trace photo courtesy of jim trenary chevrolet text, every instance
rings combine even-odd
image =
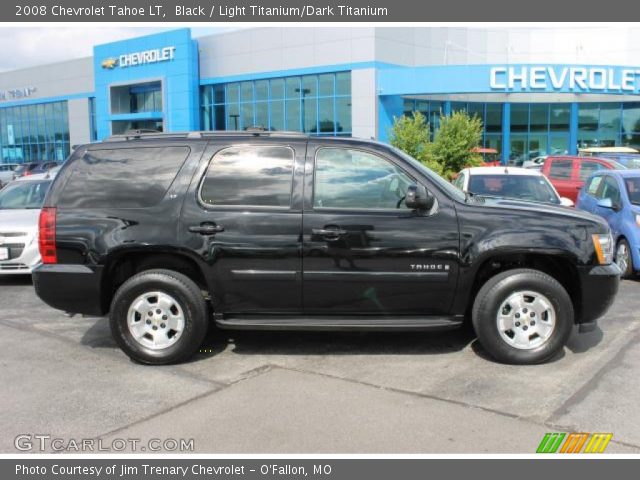
[[[0,4],[0,332],[0,479],[17,480],[79,479],[84,480],[323,480],[495,477],[632,477],[640,459],[640,209],[640,30],[640,6],[618,0],[517,3],[501,0],[444,2],[397,0],[19,0]]]

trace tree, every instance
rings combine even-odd
[[[404,115],[398,118],[394,118],[394,123],[390,130],[390,144],[411,156],[439,174],[444,173],[441,165],[436,162],[430,154],[432,146],[430,139],[430,134],[429,125],[424,115],[420,112],[414,111],[411,116]]]
[[[450,177],[464,168],[470,166],[477,166],[482,164],[481,156],[471,151],[481,143],[483,127],[481,119],[476,116],[471,117],[464,111],[458,111],[448,116],[441,116],[440,127],[435,136],[434,140],[429,149],[429,154],[434,162],[440,165],[446,177]]]

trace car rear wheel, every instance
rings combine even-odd
[[[623,238],[619,240],[616,250],[615,262],[620,269],[622,273],[622,278],[629,278],[633,276],[633,266],[630,247],[626,239]]]
[[[111,305],[110,324],[113,337],[123,351],[131,358],[141,363],[158,365],[181,362],[192,356],[200,346],[206,334],[208,323],[207,306],[199,287],[187,276],[173,271],[157,269],[145,271],[130,278],[117,290]]]
[[[550,276],[540,271],[528,269],[517,269],[503,272],[489,279],[478,292],[473,306],[472,319],[475,331],[481,344],[489,354],[501,362],[513,364],[535,364],[544,362],[558,353],[566,343],[571,333],[574,320],[573,306],[570,297],[560,283]]]

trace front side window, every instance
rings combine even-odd
[[[377,155],[359,150],[342,148],[324,148],[317,151],[315,166],[314,197],[314,208],[376,209],[395,209],[400,208],[407,190],[415,181],[402,170],[391,162]]]
[[[604,179],[600,196],[603,199],[610,199],[614,205],[615,204],[620,202],[620,191],[616,180],[610,177],[605,177]]]
[[[590,195],[595,197],[599,187],[601,184],[603,176],[596,176],[591,179],[586,188],[586,192]]]
[[[294,153],[291,148],[282,146],[234,146],[222,150],[215,154],[211,161],[200,190],[200,199],[204,204],[212,206],[249,206],[290,208],[292,184],[294,166]]]

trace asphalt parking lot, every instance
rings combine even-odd
[[[165,367],[146,367],[131,362],[112,342],[106,318],[71,318],[46,306],[36,297],[29,278],[0,278],[0,395],[0,453],[16,453],[14,438],[22,434],[42,434],[66,440],[99,439],[111,446],[114,439],[140,439],[142,446],[151,438],[192,439],[195,453],[533,453],[546,431],[613,432],[608,453],[640,453],[640,416],[636,412],[640,393],[640,282],[624,281],[615,304],[594,333],[573,336],[563,354],[546,365],[527,367],[503,366],[488,359],[469,331],[394,334],[246,332],[212,331],[202,352],[191,363]]]

